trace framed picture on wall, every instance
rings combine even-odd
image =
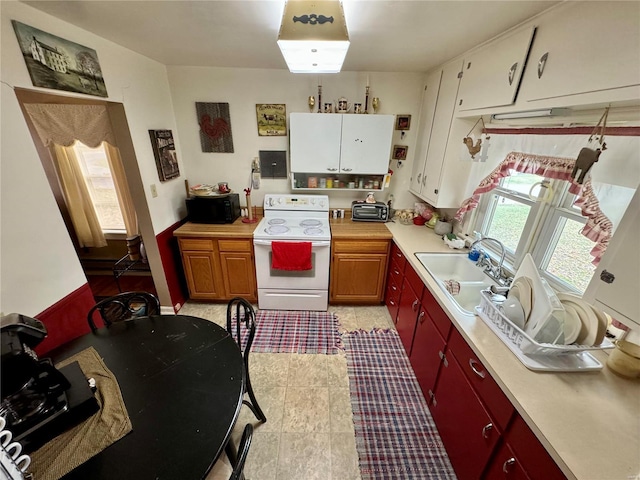
[[[95,50],[48,33],[12,19],[13,27],[28,71],[34,86],[104,97],[108,96],[99,61]]]
[[[393,150],[392,159],[397,160],[406,160],[407,156],[408,146],[400,145],[394,145]]]
[[[396,122],[395,130],[410,130],[411,116],[412,115],[397,115]]]
[[[164,182],[180,176],[179,168],[175,148],[174,141],[171,130],[149,130],[151,142],[160,181]]]
[[[286,106],[283,104],[256,104],[256,108],[258,135],[261,136],[286,136]]]

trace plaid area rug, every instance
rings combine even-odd
[[[259,310],[256,313],[256,332],[251,351],[253,352],[270,353],[337,354],[342,345],[338,329],[338,321],[336,316],[330,312]]]
[[[362,479],[407,479],[452,480],[456,477],[401,342],[397,332],[377,329],[371,332],[357,331],[342,336],[345,346],[358,453]]]

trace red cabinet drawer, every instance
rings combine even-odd
[[[389,269],[387,279],[387,281],[394,280],[397,286],[401,286],[404,278],[404,266],[402,267],[399,266],[397,261],[393,260],[389,263]]]
[[[385,304],[394,323],[398,322],[397,321],[397,315],[399,306],[400,296],[400,288],[392,277],[388,277],[387,281],[387,285],[385,293]]]
[[[396,261],[398,267],[400,268],[401,272],[403,272],[406,264],[406,259],[404,255],[395,242],[392,242],[391,249],[391,258]]]
[[[425,287],[422,296],[421,302],[426,312],[430,316],[438,330],[444,339],[447,340],[452,326],[452,324],[448,316],[438,303],[427,287]]]
[[[504,431],[514,411],[514,407],[468,345],[455,327],[451,332],[448,345],[459,362],[464,373],[494,419]]]

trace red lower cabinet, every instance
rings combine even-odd
[[[484,477],[485,480],[495,480],[499,479],[506,480],[531,480],[526,474],[522,466],[508,444],[504,443],[499,448],[497,453],[490,464]]]
[[[465,376],[454,355],[446,351],[437,383],[435,395],[431,401],[431,411],[441,437],[457,476],[459,480],[478,480],[482,473],[500,437],[501,433],[493,420],[481,403]]]
[[[415,374],[424,396],[428,400],[432,397],[440,365],[445,351],[446,343],[430,317],[422,305],[418,318],[418,322],[416,327],[410,361]]]
[[[485,476],[486,480],[518,479],[537,480],[564,480],[566,477],[520,415],[515,415],[505,436],[505,443],[500,449],[489,466]]]

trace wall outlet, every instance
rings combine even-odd
[[[155,184],[151,184],[150,187],[151,194],[153,198],[156,198],[158,195],[157,189]]]

